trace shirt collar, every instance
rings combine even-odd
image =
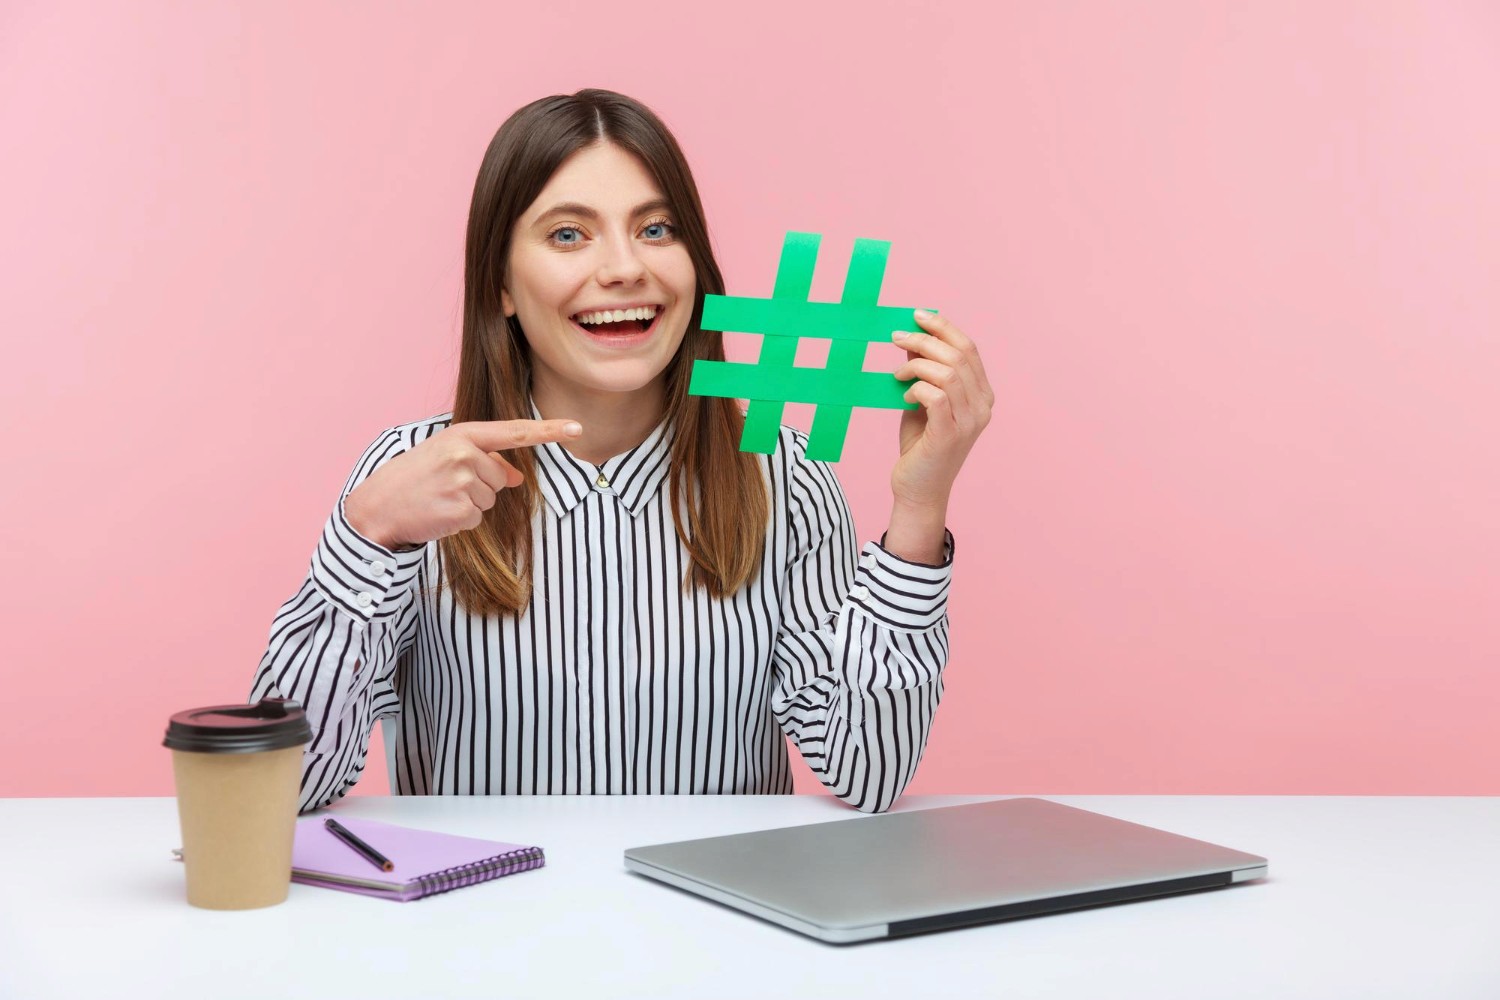
[[[671,447],[674,435],[667,418],[663,418],[646,439],[632,449],[597,466],[576,457],[557,442],[544,442],[534,448],[538,486],[547,504],[558,518],[564,517],[591,493],[598,492],[615,496],[633,516],[639,516],[660,488],[670,469]],[[542,419],[533,402],[531,408],[534,419]],[[600,486],[601,480],[609,485]]]

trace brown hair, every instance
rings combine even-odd
[[[529,348],[518,322],[503,315],[500,292],[515,224],[568,155],[597,142],[609,141],[639,158],[669,201],[673,221],[696,269],[696,301],[682,345],[666,370],[666,414],[675,432],[671,451],[670,498],[676,530],[692,559],[685,587],[700,586],[716,597],[732,593],[755,577],[767,528],[769,499],[757,456],[738,451],[744,418],[735,400],[686,394],[691,366],[696,359],[724,359],[722,334],[700,329],[704,293],[723,294],[723,280],[711,250],[698,192],[683,154],[667,127],[643,104],[611,91],[587,89],[570,96],[545,97],[518,110],[499,128],[486,151],[475,183],[467,229],[463,330],[452,422],[530,418],[531,366]],[[472,614],[519,614],[531,601],[532,522],[541,501],[532,451],[520,448],[500,453],[526,477],[521,487],[502,490],[478,527],[440,539],[440,549],[453,598]]]

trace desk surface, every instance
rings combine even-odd
[[[1428,998],[1490,1000],[1500,996],[1500,798],[1154,797],[1054,796],[1057,801],[1267,856],[1270,878],[1221,890],[852,946],[829,946],[624,871],[621,852],[628,846],[859,816],[828,797],[356,797],[330,812],[544,846],[546,869],[406,904],[297,885],[281,907],[231,913],[195,910],[184,902],[181,867],[169,859],[179,840],[173,799],[0,799],[0,842],[7,872],[0,900],[0,998],[116,996],[253,998],[582,997],[913,997],[933,996],[1225,998]],[[904,797],[897,810],[956,804],[1000,796]]]

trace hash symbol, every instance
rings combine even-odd
[[[694,364],[688,394],[749,400],[740,451],[774,453],[786,401],[816,405],[806,456],[823,461],[837,461],[841,454],[853,406],[894,409],[918,409],[902,397],[911,381],[899,381],[892,374],[863,372],[866,345],[871,342],[889,343],[893,330],[921,331],[908,308],[876,306],[891,244],[887,241],[856,239],[840,304],[808,301],[821,235],[788,231],[785,237],[772,299],[706,295],[701,323],[704,329],[757,333],[764,337],[758,363],[752,364],[700,360]],[[795,366],[798,342],[803,336],[832,340],[825,369]]]

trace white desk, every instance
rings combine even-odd
[[[827,797],[788,797],[634,797],[356,798],[332,812],[544,846],[548,865],[542,870],[406,904],[297,885],[281,907],[231,913],[200,911],[184,903],[181,867],[169,858],[179,839],[173,799],[0,799],[0,848],[6,876],[0,896],[0,996],[8,1000],[59,997],[237,998],[606,997],[994,997],[1494,1000],[1500,996],[1500,798],[1059,797],[1055,800],[1269,857],[1270,879],[1220,890],[854,946],[829,946],[626,872],[620,855],[626,846],[834,819],[860,819]],[[1000,796],[903,798],[896,809],[925,808]]]

